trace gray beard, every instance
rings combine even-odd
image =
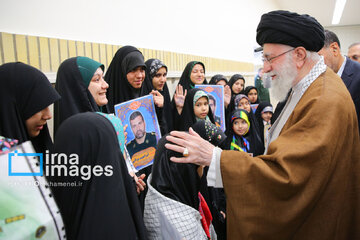
[[[295,66],[292,63],[290,59],[286,59],[286,60],[281,69],[276,72],[272,72],[266,73],[264,74],[264,78],[270,77],[275,74],[277,75],[275,79],[272,80],[271,86],[270,90],[272,95],[276,100],[281,101],[285,100],[287,94],[291,88],[294,80],[297,74],[297,70]]]

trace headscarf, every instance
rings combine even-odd
[[[209,84],[212,85],[216,85],[219,81],[223,80],[227,83],[225,84],[228,84],[228,80],[227,79],[224,75],[220,74],[217,74],[215,75],[210,79]]]
[[[191,80],[190,77],[193,67],[197,64],[198,64],[202,65],[204,69],[204,74],[205,72],[205,67],[203,63],[198,61],[190,61],[186,66],[182,74],[178,83],[179,86],[180,84],[183,88],[184,93],[186,89],[188,92],[189,90],[194,88],[194,85]],[[174,97],[173,97],[172,101],[171,105],[172,111],[171,110],[173,122],[173,129],[169,129],[172,130],[176,130],[177,128],[177,123],[175,122],[179,121],[179,117],[180,117],[177,111],[176,105]],[[203,84],[207,84],[207,80],[205,78]],[[190,124],[189,127],[191,126]]]
[[[120,148],[122,153],[124,153],[125,144],[125,140],[124,129],[121,120],[117,117],[111,114],[107,114],[99,112],[96,112],[110,121],[114,128],[116,133]]]
[[[175,163],[170,160],[171,157],[182,157],[182,154],[166,149],[165,144],[169,142],[166,139],[167,134],[159,140],[153,165],[152,178],[150,183],[158,192],[167,197],[187,205],[197,210],[199,206],[199,201],[198,194],[200,190],[201,180],[197,172],[198,166],[191,163]]]
[[[62,214],[68,239],[109,239],[115,236],[120,236],[125,239],[146,239],[145,227],[143,221],[140,207],[133,180],[128,173],[125,161],[119,147],[117,135],[110,121],[101,115],[90,112],[78,114],[68,118],[59,128],[55,138],[55,152],[68,155],[77,153],[79,161],[79,167],[87,165],[92,169],[96,166],[101,166],[104,170],[106,166],[112,166],[112,175],[108,176],[104,174],[100,176],[92,175],[89,180],[84,180],[79,176],[54,176],[52,179],[53,182],[71,183],[76,182],[78,186],[60,187],[53,187],[54,196],[57,203]],[[69,163],[65,166],[69,167]]]
[[[166,149],[164,145],[168,142],[165,136],[159,140],[154,160],[151,184],[156,190],[167,197],[185,204],[198,210],[199,208],[199,202],[198,193],[202,187],[206,189],[206,175],[204,172],[202,179],[198,175],[197,170],[198,166],[190,163],[185,164],[172,162],[169,158],[174,157],[182,157],[182,154]],[[193,125],[192,126],[193,130],[197,132],[202,138],[209,141],[216,146],[221,144],[225,139],[226,137],[219,127],[217,127],[208,121],[200,120]],[[205,184],[204,186],[200,184]]]
[[[248,95],[250,91],[250,90],[255,89],[257,92],[258,94],[258,89],[254,86],[247,86],[244,91],[244,93],[247,97]],[[249,99],[250,104],[258,104],[259,102],[259,97],[257,97],[257,99],[255,103],[251,103]]]
[[[204,139],[208,141],[212,144],[216,146],[221,146],[224,141],[225,141],[226,137],[226,136],[219,126],[217,126],[209,121],[208,121],[201,119],[192,125],[192,129],[196,132]]]
[[[143,55],[138,49],[132,46],[124,46],[117,51],[110,64],[105,76],[105,79],[109,86],[107,93],[107,97],[109,101],[109,111],[114,114],[114,105],[127,101],[131,100],[140,96],[141,89],[135,89],[131,86],[126,77],[127,73],[140,66],[146,68]]]
[[[80,56],[76,58],[77,65],[82,77],[85,87],[88,87],[93,76],[96,71],[99,67],[104,71],[104,65],[94,60],[87,57],[82,57]]]
[[[162,108],[159,108],[155,105],[157,115],[160,127],[161,133],[163,136],[170,131],[173,127],[171,111],[171,103],[170,96],[168,88],[166,81],[162,91],[158,91],[164,98],[164,104]],[[142,86],[142,95],[148,95],[152,90],[156,90],[154,87],[152,82],[153,78],[159,70],[160,68],[165,67],[167,72],[168,70],[167,66],[163,62],[158,59],[150,59],[145,62],[146,68],[146,74],[144,82]]]
[[[259,139],[262,140],[263,131],[261,131],[261,129],[256,119],[252,109],[251,106],[250,106],[250,113],[248,113],[249,118],[252,123],[253,128],[256,130],[257,134]],[[248,100],[250,105],[252,103],[250,103],[249,99],[246,95],[242,94],[238,94],[237,96],[236,94],[234,101],[234,105],[233,103],[234,108],[231,113],[237,109],[238,107],[239,109],[239,104],[240,100],[244,98]],[[228,124],[226,129],[228,129],[232,128],[231,121],[231,117],[233,116],[229,114],[227,118],[228,120]]]
[[[205,66],[202,62],[196,61],[190,61],[186,66],[181,76],[178,84],[180,84],[183,88],[184,89],[189,90],[193,88],[194,88],[194,83],[191,81],[190,76],[193,69],[196,64],[199,64],[203,66],[204,72],[205,74]],[[208,84],[206,79],[203,80],[205,81],[201,84]]]
[[[260,133],[262,132],[263,134],[260,135],[262,139],[263,143],[264,142],[264,124],[262,116],[261,116],[264,109],[268,107],[271,107],[272,109],[272,104],[268,102],[261,102],[258,106],[256,111],[255,112],[254,117],[255,115],[255,119],[257,122],[259,127]]]
[[[174,119],[174,130],[183,131],[188,131],[188,130],[197,120],[197,119],[194,113],[194,101],[195,95],[199,92],[208,98],[207,94],[202,90],[197,88],[196,88],[188,90],[187,95],[186,95],[183,108],[180,116],[179,117]],[[210,106],[209,107],[209,111],[207,116],[212,123],[214,123],[214,120],[212,112]]]
[[[235,108],[238,108],[239,102],[242,101],[240,100],[244,98],[248,100],[249,102],[249,104],[251,104],[249,99],[246,95],[242,94],[237,94],[234,99],[234,104]]]
[[[206,98],[208,101],[209,103],[209,98],[208,94],[203,91],[197,91],[194,96],[193,101],[193,108],[195,108],[196,102],[202,97],[206,97]],[[196,116],[195,116],[197,121],[202,120]],[[207,118],[206,116],[206,120],[209,120],[208,116]]]
[[[251,126],[248,115],[246,110],[242,111],[234,111],[231,119],[231,123],[233,124],[236,119],[241,119],[245,120],[246,124],[247,122],[248,127],[244,134],[245,136],[248,133]]]
[[[30,139],[37,153],[45,153],[46,150],[51,150],[52,146],[52,143],[48,129],[47,124],[45,124],[37,137],[31,139],[28,135],[25,123],[30,117],[49,106],[60,98],[60,96],[52,86],[46,76],[41,72],[35,68],[23,63],[18,62],[16,63],[11,63],[3,64],[0,68],[0,135],[9,138],[18,140],[20,144]]]
[[[225,145],[227,149],[230,149],[231,142],[236,138],[237,142],[242,142],[241,137],[238,136],[234,133],[232,125],[233,125],[233,121],[238,118],[243,118],[248,124],[250,126],[247,133],[243,136],[249,143],[250,146],[248,152],[253,154],[255,156],[263,154],[264,150],[264,145],[262,141],[261,140],[253,114],[250,111],[250,113],[243,109],[235,109],[231,114],[231,116],[229,120],[230,125],[228,129],[227,127],[226,134],[227,138],[226,139]],[[245,114],[247,119],[247,120],[244,118]]]
[[[212,218],[212,223],[216,231],[218,239],[225,236],[224,231],[225,233],[224,217],[220,213],[220,207],[223,212],[227,212],[225,211],[226,206],[225,195],[223,189],[218,188],[208,187],[207,181],[206,176],[207,178],[208,167],[205,167],[203,171],[203,175],[201,179],[200,191],[207,203],[211,212]],[[221,148],[225,148],[226,136],[222,130],[214,124],[209,121],[199,120],[191,128],[200,135],[204,139],[208,141],[212,144]],[[221,206],[218,205],[219,201],[223,201],[222,202]]]
[[[245,85],[245,80],[243,76],[240,74],[234,74],[230,79],[228,83],[229,88],[230,86],[231,92],[231,99],[229,104],[225,111],[226,119],[230,119],[231,116],[229,116],[232,112],[232,111],[236,109],[235,102],[235,97],[238,95],[234,92],[233,92],[232,88],[235,83],[236,82],[240,79],[242,79],[244,82]],[[230,126],[230,122],[228,120],[225,124],[227,130]],[[244,92],[244,88],[243,90],[238,94],[243,94]]]
[[[236,82],[240,79],[242,79],[244,82],[245,85],[245,78],[240,74],[234,74],[230,79],[228,83],[229,86],[231,90],[232,94],[232,96],[234,96],[237,94],[233,92],[232,87],[235,83]],[[244,89],[240,92],[241,93],[242,93]]]
[[[161,60],[157,59],[149,59],[145,62],[147,75],[151,81],[159,70],[159,69],[163,67],[167,70],[165,71],[168,72],[168,68],[167,67]],[[152,83],[150,87],[150,85],[148,86],[150,90],[150,92],[153,88]]]
[[[96,71],[100,67],[103,71],[105,66],[96,61],[86,57],[74,57],[66,60],[61,63],[57,72],[55,88],[63,98],[54,105],[54,132],[56,132],[62,122],[69,117],[78,113],[85,112],[94,112],[102,110],[96,103],[88,88],[91,79]]]
[[[299,14],[292,12],[280,10],[276,11],[272,11],[263,15],[257,28],[257,34],[256,39],[259,45],[263,46],[266,43],[275,43],[282,44],[294,47],[298,47],[301,46],[310,51],[317,52],[323,47],[325,38],[323,26],[314,18],[306,14],[299,15]]]

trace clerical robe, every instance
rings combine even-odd
[[[360,147],[357,118],[355,108],[350,95],[340,78],[328,68],[308,88],[296,106],[286,122],[279,135],[269,146],[267,155],[261,155],[254,158],[245,153],[236,151],[222,151],[220,163],[222,179],[227,199],[227,223],[228,239],[302,239],[360,239]]]

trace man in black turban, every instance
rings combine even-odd
[[[277,43],[295,47],[303,46],[307,50],[317,52],[323,47],[325,38],[324,34],[324,30],[321,24],[314,18],[306,14],[300,15],[296,13],[280,10],[278,11],[273,11],[263,15],[257,29],[256,41],[261,45],[265,43]]]
[[[272,79],[272,87],[285,97],[291,88],[289,96],[282,111],[268,133],[267,144],[264,154],[254,157],[244,152],[219,149],[197,135],[190,128],[189,133],[179,132],[171,132],[171,136],[167,136],[167,148],[181,153],[186,152],[185,156],[179,156],[169,159],[173,161],[209,166],[207,177],[208,186],[223,187],[225,191],[227,204],[227,239],[360,239],[360,190],[359,186],[360,176],[360,145],[356,112],[351,97],[341,79],[325,65],[324,60],[317,53],[324,43],[323,27],[312,17],[284,11],[275,11],[263,15],[257,30],[257,41],[263,46],[264,70]]]

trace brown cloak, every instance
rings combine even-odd
[[[354,105],[350,95],[342,81],[336,74],[327,68],[326,72],[320,75],[308,88],[296,106],[283,128],[278,138],[270,144],[268,154],[253,158],[244,153],[236,151],[223,151],[221,157],[221,170],[224,187],[227,198],[227,220],[228,239],[317,239],[360,239],[360,213],[359,209],[360,201],[360,147],[357,118]]]

